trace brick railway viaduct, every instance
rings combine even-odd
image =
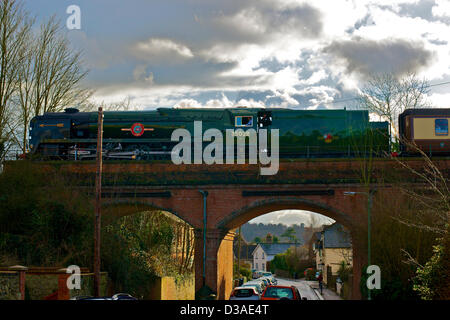
[[[362,181],[363,173],[370,172],[371,180],[370,189],[377,188],[373,202],[382,201],[386,197],[394,197],[398,194],[392,182],[407,179],[408,183],[419,184],[416,176],[393,159],[376,159],[372,161],[353,159],[307,159],[281,162],[278,174],[271,176],[260,176],[259,165],[176,165],[165,162],[104,162],[102,180],[102,216],[122,216],[144,211],[157,210],[168,211],[190,224],[195,229],[195,286],[197,292],[203,285],[203,221],[204,195],[199,191],[207,191],[206,204],[206,254],[205,277],[206,285],[216,292],[218,299],[227,299],[232,290],[233,262],[233,241],[235,228],[258,216],[278,210],[289,209],[309,210],[330,217],[348,228],[351,232],[353,245],[353,284],[352,299],[361,299],[359,287],[361,272],[367,260],[367,195],[344,196],[345,191],[367,192],[369,188]],[[94,162],[42,162],[37,164],[40,170],[56,170],[60,174],[71,175],[88,179],[91,191],[93,189],[96,167]],[[441,159],[434,161],[446,176],[450,176],[450,160]],[[407,159],[408,165],[419,170],[425,165],[421,159]]]

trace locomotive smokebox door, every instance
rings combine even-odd
[[[272,112],[270,111],[259,111],[258,114],[257,119],[258,117],[258,127],[261,128],[265,128],[269,127],[272,123]]]

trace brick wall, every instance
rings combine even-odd
[[[70,299],[71,297],[85,295],[94,296],[93,281],[94,274],[85,272],[81,274],[81,289],[68,290],[67,285],[67,278],[71,275],[66,273],[56,271],[58,268],[31,268],[25,275],[25,299],[36,300],[43,300],[51,296],[51,299],[64,300]],[[19,300],[21,297],[19,282],[19,273],[15,271],[0,270],[0,300]],[[107,296],[108,280],[108,274],[102,271],[100,285],[100,296]]]
[[[193,276],[183,280],[178,280],[173,277],[162,277],[157,279],[154,283],[150,291],[150,295],[145,299],[154,300],[195,300],[195,280]]]
[[[25,278],[25,285],[27,294],[26,298],[33,300],[43,300],[46,296],[50,295],[56,291],[58,291],[58,274],[27,274]]]
[[[3,271],[5,272],[0,272],[0,300],[19,300],[21,296],[19,285],[19,275],[17,272],[13,272]]]

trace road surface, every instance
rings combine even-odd
[[[314,291],[307,283],[305,280],[291,280],[276,278],[278,282],[277,285],[285,286],[289,286],[293,285],[296,286],[299,291],[302,298],[305,297],[309,300],[320,300],[316,293]]]

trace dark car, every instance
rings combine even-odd
[[[306,298],[302,298],[298,290],[295,286],[268,286],[263,293],[261,297],[261,300],[306,300]]]
[[[103,297],[83,296],[79,296],[73,297],[69,300],[90,300],[88,301],[97,300],[139,300],[129,294],[125,293],[119,293],[117,294],[116,294],[111,297]]]

